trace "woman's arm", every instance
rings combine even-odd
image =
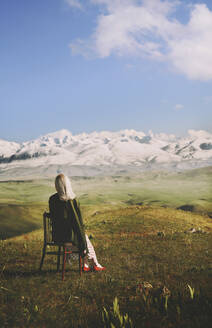
[[[51,197],[49,199],[49,207],[50,217],[52,217],[54,212],[53,207],[53,203]]]
[[[55,195],[52,195],[49,199],[49,207],[50,217],[53,219],[55,219],[56,215],[55,200]]]
[[[81,256],[85,256],[85,253],[86,255],[88,251],[87,248],[87,244],[86,240],[84,227],[81,213],[79,205],[77,200],[75,198],[74,200],[70,200],[69,204],[70,206],[70,219],[72,220],[74,232],[76,233],[78,241],[78,246],[80,250],[83,255]]]
[[[79,219],[80,223],[83,227],[84,229],[84,225],[82,216],[80,207],[80,203],[77,199],[76,202],[76,209]]]

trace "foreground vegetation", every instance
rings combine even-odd
[[[117,296],[121,314],[127,313],[132,321],[132,327],[208,327],[212,317],[212,287],[211,283],[212,273],[211,253],[212,249],[212,223],[210,218],[201,215],[168,208],[132,205],[125,208],[106,210],[96,206],[86,219],[87,231],[96,249],[100,262],[107,267],[106,272],[98,273],[84,273],[80,278],[77,263],[73,262],[72,267],[68,266],[64,283],[61,279],[61,273],[56,273],[56,259],[52,256],[47,256],[42,273],[38,271],[42,245],[42,231],[37,231],[1,242],[0,261],[1,266],[0,283],[0,317],[1,327],[111,327],[102,318],[104,307],[109,316],[109,322],[114,319],[113,308],[113,301]],[[188,284],[194,291],[193,299]],[[115,327],[119,327],[117,320]]]
[[[80,198],[86,230],[94,245],[100,262],[107,267],[105,272],[98,273],[90,272],[79,276],[77,262],[72,261],[72,266],[68,265],[64,283],[61,279],[61,273],[56,273],[56,257],[46,255],[42,273],[38,270],[41,257],[43,239],[42,222],[42,212],[48,209],[48,196],[54,192],[53,180],[9,181],[0,183],[0,268],[0,327],[46,327],[70,328],[115,327],[186,328],[209,327],[212,319],[212,218],[211,192],[212,168],[205,169],[173,174],[165,172],[151,172],[134,176],[97,177],[93,178],[79,177],[73,178],[73,188]]]

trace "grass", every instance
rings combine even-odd
[[[77,263],[73,261],[72,267],[68,266],[64,283],[61,279],[61,273],[56,273],[56,258],[47,255],[42,272],[38,271],[42,248],[43,234],[41,227],[43,210],[48,209],[48,196],[54,192],[53,180],[8,181],[0,183],[0,216],[1,238],[0,245],[0,327],[56,327],[60,328],[71,327],[111,327],[112,321],[116,328],[121,327],[119,320],[127,313],[132,323],[132,327],[168,328],[209,327],[212,319],[212,266],[211,257],[212,253],[211,186],[212,168],[206,168],[201,170],[194,170],[182,173],[152,172],[131,176],[96,177],[92,178],[80,177],[73,178],[73,188],[80,197],[86,229],[96,250],[100,262],[108,269],[101,273],[89,273],[79,276]],[[120,309],[115,311],[113,305],[116,298]],[[102,314],[108,313],[108,320],[103,321]],[[184,206],[192,211],[178,210]]]
[[[103,327],[102,314],[104,306],[109,313],[112,309],[114,298],[118,298],[121,313],[127,313],[132,320],[134,327],[206,327],[211,320],[212,278],[211,248],[212,242],[212,220],[199,214],[178,211],[174,209],[149,206],[129,206],[125,208],[102,210],[97,206],[98,214],[91,213],[85,220],[87,233],[92,236],[92,241],[102,264],[106,266],[106,272],[100,273],[88,273],[79,278],[77,263],[73,262],[73,266],[67,269],[65,281],[61,282],[61,274],[56,272],[56,259],[52,256],[47,256],[41,274],[38,270],[42,246],[42,230],[37,231],[1,242],[0,262],[1,266],[0,283],[0,320],[3,327]],[[165,299],[162,292],[164,285],[171,293],[165,310]],[[191,299],[188,284],[195,290],[193,300]],[[190,228],[201,229],[200,233],[189,233]],[[151,289],[145,288],[146,281],[152,285]]]
[[[212,217],[212,167],[199,169],[176,173],[164,172],[146,172],[129,176],[125,174],[117,176],[105,177],[72,177],[73,188],[80,199],[82,206],[86,208],[86,215],[91,213],[98,206],[103,210],[109,208],[126,207],[129,205],[155,205],[176,208],[180,208],[203,214],[207,214]],[[0,181],[0,238],[6,238],[34,230],[35,229],[41,227],[42,221],[41,217],[44,209],[48,210],[48,199],[51,194],[55,192],[53,179],[34,179],[29,180],[20,180]]]
[[[45,209],[47,207],[40,205],[40,206],[35,204],[29,205],[24,205],[10,204],[6,205],[4,204],[0,204],[0,215],[1,219],[0,224],[1,229],[0,234],[0,238],[3,239],[9,238],[38,229],[42,226],[42,218],[41,214]]]
[[[132,204],[139,202],[143,202],[143,204],[151,204],[156,202],[160,205],[165,205],[175,207],[181,206],[187,204],[191,204],[195,205],[197,210],[208,211],[212,211],[212,206],[211,204],[212,198],[211,194],[212,190],[212,167],[175,173],[165,172],[143,172],[129,176],[125,174],[117,176],[107,177],[72,177],[73,188],[81,200],[83,205],[109,204],[122,205],[128,202]],[[14,203],[18,204],[39,203],[47,203],[50,194],[54,192],[54,183],[53,179],[44,179],[42,180],[36,179],[25,181],[18,180],[0,182],[0,195],[1,203]]]

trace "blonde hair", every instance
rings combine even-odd
[[[73,191],[72,188],[71,183],[68,177],[61,173],[55,179],[55,187],[60,199],[61,200],[66,201],[72,199],[74,199],[76,196]]]

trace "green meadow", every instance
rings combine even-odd
[[[0,327],[105,327],[109,328],[128,327],[210,327],[212,316],[212,198],[211,190],[212,167],[201,169],[175,173],[167,172],[143,172],[133,175],[122,174],[108,177],[72,177],[73,189],[79,197],[87,232],[96,250],[100,263],[106,267],[106,271],[99,273],[90,272],[79,275],[77,262],[73,261],[67,268],[64,281],[61,280],[61,272],[56,273],[56,257],[47,255],[41,273],[38,269],[41,256],[43,239],[42,222],[42,212],[48,209],[48,198],[54,191],[54,179],[41,180],[37,179],[30,180],[0,181]]]

